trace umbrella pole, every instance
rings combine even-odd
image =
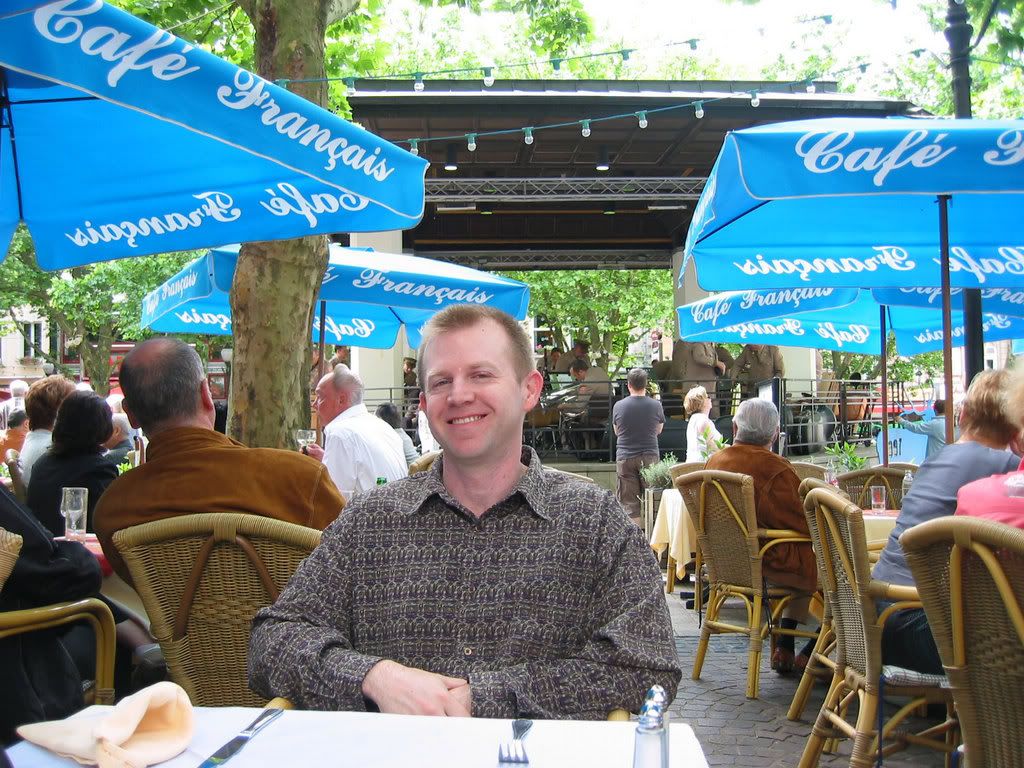
[[[883,466],[888,466],[889,461],[888,454],[888,404],[887,381],[887,309],[886,305],[880,305],[881,352],[881,393],[882,415],[882,438],[883,442],[881,455]]]
[[[323,378],[325,371],[325,331],[326,309],[326,300],[320,300],[320,320],[318,346],[319,350],[318,371],[317,381]],[[323,426],[317,420],[317,436],[319,445],[322,432]]]
[[[953,396],[952,351],[950,276],[949,251],[948,212],[949,195],[939,195],[940,255],[942,305],[944,378],[946,407],[948,414],[953,415]],[[953,444],[954,418],[946,418],[946,444]]]

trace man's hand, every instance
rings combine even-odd
[[[377,663],[366,675],[362,684],[362,693],[375,702],[382,713],[470,717],[470,697],[468,681],[458,678],[451,678],[404,665],[387,659]]]
[[[324,451],[322,447],[314,443],[303,447],[302,452],[320,461],[321,461],[324,455]]]
[[[726,366],[724,362],[718,361],[714,364],[715,369],[719,370],[719,373],[724,374],[726,370]]]

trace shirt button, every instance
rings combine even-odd
[[[467,646],[468,647],[464,647],[463,651],[464,655],[468,657],[473,655],[473,650],[471,647]]]

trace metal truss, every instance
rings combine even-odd
[[[453,251],[416,251],[419,255],[485,270],[597,269],[670,269],[672,265],[672,249],[626,249],[604,250],[573,249],[569,250],[551,249],[524,249]]]
[[[648,201],[694,201],[698,199],[706,181],[706,177],[571,177],[567,178],[526,178],[522,179],[494,178],[439,178],[426,180],[426,201],[437,203],[478,202],[482,201],[505,202],[545,202],[595,200]]]

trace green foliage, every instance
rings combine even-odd
[[[846,471],[851,471],[863,468],[866,464],[866,458],[857,455],[855,446],[846,442],[831,445],[826,447],[825,452],[835,463],[845,468]]]
[[[667,270],[597,271],[552,270],[506,273],[509,277],[526,282],[531,289],[531,310],[537,317],[538,326],[552,328],[561,348],[567,349],[570,336],[575,340],[584,340],[590,342],[590,357],[607,370],[613,376],[632,362],[627,353],[628,347],[652,329],[670,327],[673,310],[672,276]]]
[[[640,469],[641,476],[648,487],[654,489],[665,489],[672,486],[672,481],[669,469],[676,464],[680,462],[674,453],[668,453],[657,462]]]
[[[117,468],[119,475],[123,474],[133,469],[134,467],[130,460],[126,458],[121,463],[117,465]]]

